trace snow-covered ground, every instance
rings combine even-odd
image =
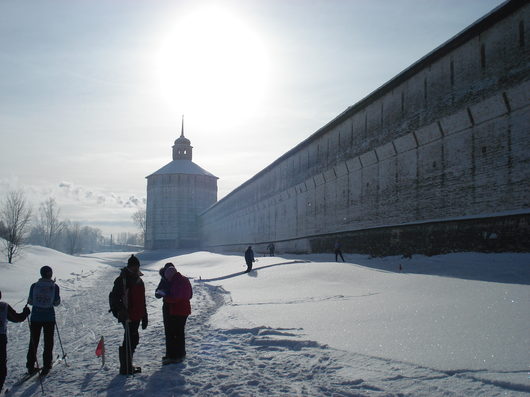
[[[157,252],[140,254],[148,298],[149,327],[140,333],[140,342],[134,360],[144,371],[134,377],[119,376],[117,350],[122,338],[122,328],[108,312],[108,296],[114,280],[130,253],[104,253],[74,257],[41,247],[28,246],[14,265],[0,262],[0,287],[4,300],[20,311],[24,305],[30,284],[38,279],[40,266],[52,265],[64,301],[57,309],[58,325],[68,362],[57,364],[42,385],[47,396],[422,396],[527,396],[530,392],[530,254],[487,254],[465,253],[430,257],[416,256],[409,260],[398,257],[374,258],[346,255],[347,263],[334,263],[332,255],[288,255],[276,257],[259,257],[251,273],[245,275],[243,255],[222,255],[205,252]],[[187,357],[184,363],[161,366],[164,344],[160,301],[154,298],[154,289],[159,280],[158,269],[169,261],[173,262],[179,271],[191,278],[194,290],[193,311],[187,323]],[[42,395],[38,380],[31,380],[18,388],[10,387],[24,372],[28,340],[28,324],[8,324],[8,377],[5,385],[13,396]],[[107,349],[106,366],[101,369],[101,360],[95,356],[96,344],[103,334]],[[59,340],[56,335],[55,354],[60,354]]]

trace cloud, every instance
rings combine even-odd
[[[80,222],[85,225],[102,228],[103,233],[108,234],[123,231],[137,231],[131,219],[132,214],[138,209],[145,207],[146,199],[130,192],[121,192],[109,191],[103,188],[78,185],[70,181],[62,181],[54,185],[23,185],[18,178],[2,178],[0,182],[0,200],[8,191],[21,189],[25,192],[29,203],[35,210],[41,202],[51,197],[55,199],[60,209],[61,218]]]
[[[106,191],[102,189],[92,189],[82,186],[78,186],[70,182],[63,181],[58,184],[59,192],[67,198],[86,203],[94,203],[100,206],[118,207],[127,208],[139,208],[144,206],[146,202],[145,198],[137,197],[133,195],[128,196],[128,198],[124,198],[124,195],[113,192]]]

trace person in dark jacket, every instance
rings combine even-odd
[[[341,249],[341,245],[339,241],[337,239],[335,242],[334,249],[336,261],[337,263],[339,255],[340,257],[344,263],[344,258]]]
[[[4,302],[0,301],[0,393],[2,390],[7,374],[7,321],[16,322],[23,322],[27,318],[30,313],[30,310],[26,305],[21,313],[17,313],[11,306]],[[0,290],[0,299],[2,298],[2,294]]]
[[[124,327],[124,339],[122,344],[119,348],[120,370],[120,374],[124,375],[137,373],[142,371],[140,367],[133,367],[132,362],[133,355],[139,342],[139,327],[141,323],[142,329],[146,329],[148,325],[148,316],[146,307],[145,292],[145,287],[141,277],[143,274],[139,271],[140,263],[137,257],[131,254],[126,267],[122,269],[119,276],[115,279],[113,288],[110,294],[109,299],[112,313]]]
[[[267,247],[268,251],[269,249],[269,254],[271,257],[274,256],[275,252],[275,247],[273,243],[271,242]]]
[[[173,263],[166,263],[164,267],[159,269],[159,274],[161,278],[159,283],[155,291],[155,297],[158,299],[165,297],[168,293],[170,284],[164,276],[164,274],[168,267],[173,266]],[[168,305],[164,299],[163,302],[162,309],[164,330],[166,345],[166,350],[165,354],[162,359],[163,361],[167,359],[168,355],[168,339],[169,341],[168,332]]]
[[[30,339],[26,365],[29,374],[40,370],[35,365],[37,361],[36,355],[42,329],[44,334],[43,366],[40,372],[42,376],[47,375],[52,366],[54,339],[54,333],[56,322],[55,312],[54,307],[60,305],[60,290],[58,285],[52,280],[53,272],[50,266],[43,266],[40,270],[41,278],[35,283],[31,285],[27,303],[33,307],[30,319]]]
[[[253,262],[255,261],[254,254],[254,253],[251,246],[249,246],[245,252],[245,259],[247,266],[247,268],[246,273],[250,272],[252,269]]]
[[[161,280],[154,295],[158,298],[163,297],[163,312],[166,340],[166,355],[163,359],[163,364],[177,363],[182,361],[186,357],[185,340],[185,325],[188,317],[191,313],[191,307],[190,300],[193,294],[191,284],[188,278],[179,273],[172,263],[167,263],[164,268],[160,270]]]

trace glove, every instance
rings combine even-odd
[[[28,306],[25,306],[22,313],[23,313],[23,315],[27,318],[31,312]]]
[[[119,322],[125,323],[128,319],[128,314],[126,309],[121,309],[118,313],[118,317],[117,317]]]
[[[145,315],[142,319],[142,321],[141,326],[144,331],[147,327],[148,325],[148,317],[146,313]]]

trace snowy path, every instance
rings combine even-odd
[[[489,382],[476,378],[473,371],[440,371],[416,365],[335,350],[306,339],[301,329],[275,329],[264,326],[248,329],[219,329],[211,326],[210,319],[221,306],[231,304],[230,295],[220,287],[194,280],[193,313],[187,323],[187,345],[188,357],[184,363],[167,366],[160,365],[164,347],[160,302],[152,297],[158,278],[158,271],[143,268],[147,294],[150,323],[146,331],[140,331],[140,344],[135,355],[135,364],[142,367],[143,373],[129,378],[117,375],[117,348],[122,338],[122,328],[107,311],[109,290],[119,270],[115,267],[105,267],[100,270],[73,274],[71,278],[58,280],[63,292],[63,303],[58,312],[58,324],[70,367],[58,363],[44,383],[45,395],[50,396],[219,396],[477,396],[525,396],[529,389],[512,390],[509,383]],[[10,387],[16,377],[24,372],[24,368],[28,331],[25,323],[11,326],[9,349],[9,377],[6,386]],[[32,380],[8,394],[14,396],[40,396],[41,392],[39,381]],[[103,370],[93,352],[101,334],[105,336],[107,351],[107,367]],[[56,336],[55,354],[60,354],[60,345]]]

